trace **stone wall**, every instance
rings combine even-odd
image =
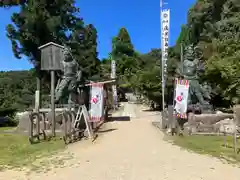
[[[222,113],[223,112],[218,112],[215,114],[203,114],[199,115],[189,114],[188,122],[184,124],[184,130],[189,133],[234,133],[235,129],[235,127],[234,114]]]

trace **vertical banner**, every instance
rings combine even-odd
[[[174,108],[177,116],[181,118],[186,119],[187,117],[187,106],[188,102],[189,86],[189,81],[187,80],[176,79],[175,82],[175,98],[174,96],[175,102],[175,106]]]
[[[40,92],[41,91],[37,90],[35,92],[35,110],[38,111],[40,107]]]
[[[162,60],[162,87],[165,88],[165,81],[167,73],[167,65],[168,55],[169,41],[169,37],[170,19],[170,11],[169,9],[165,9],[161,11],[161,38]]]
[[[114,108],[117,108],[118,103],[117,100],[117,89],[115,84],[112,85],[113,98],[114,104]],[[111,62],[111,79],[115,79],[116,77],[116,61],[112,59]]]
[[[111,62],[111,78],[114,79],[116,78],[116,61],[112,59]]]
[[[103,108],[104,102],[104,97],[103,84],[97,83],[95,83],[91,85],[91,89],[90,108],[90,120],[88,121],[94,122],[101,121],[103,117],[104,107]]]

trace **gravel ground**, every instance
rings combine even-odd
[[[129,115],[135,117],[128,121],[121,122],[117,121],[105,124],[100,131],[100,136],[94,144],[87,141],[80,142],[69,146],[66,152],[60,153],[59,157],[71,153],[72,158],[66,158],[63,167],[52,167],[48,172],[32,173],[27,175],[24,171],[20,172],[11,170],[0,173],[0,180],[22,180],[26,179],[37,180],[64,180],[68,179],[75,180],[159,180],[223,180],[229,179],[234,180],[240,180],[240,169],[228,164],[224,164],[220,161],[214,158],[189,152],[181,149],[168,143],[163,140],[163,135],[158,129],[153,126],[151,122],[159,117],[154,116],[154,112],[144,112],[140,111],[141,106],[133,104],[125,104],[124,115]]]

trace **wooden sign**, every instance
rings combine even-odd
[[[41,51],[41,70],[60,70],[62,69],[62,65],[63,55],[64,46],[62,46],[52,42],[50,42],[44,45],[39,47],[39,48]]]

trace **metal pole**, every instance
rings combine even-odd
[[[183,44],[181,42],[181,73],[183,73]]]
[[[162,127],[164,130],[165,126],[165,119],[164,114],[165,100],[164,98],[165,94],[164,87],[165,89],[164,85],[165,87],[164,83],[165,85],[164,76],[164,63],[161,58],[161,62],[162,68],[161,67],[162,74],[161,72],[162,80]],[[162,19],[161,21],[162,16],[163,0],[160,0],[160,12],[161,10],[160,15],[161,16],[160,19],[161,35],[160,38],[161,36],[161,49],[163,49],[162,40]]]
[[[52,136],[54,137],[56,136],[55,129],[56,124],[55,117],[55,73],[52,69],[51,74],[51,107],[52,123]]]
[[[165,119],[164,115],[165,101],[165,88],[164,73],[164,68],[162,68],[162,128],[165,128]],[[162,61],[162,66],[164,66],[164,64]]]

